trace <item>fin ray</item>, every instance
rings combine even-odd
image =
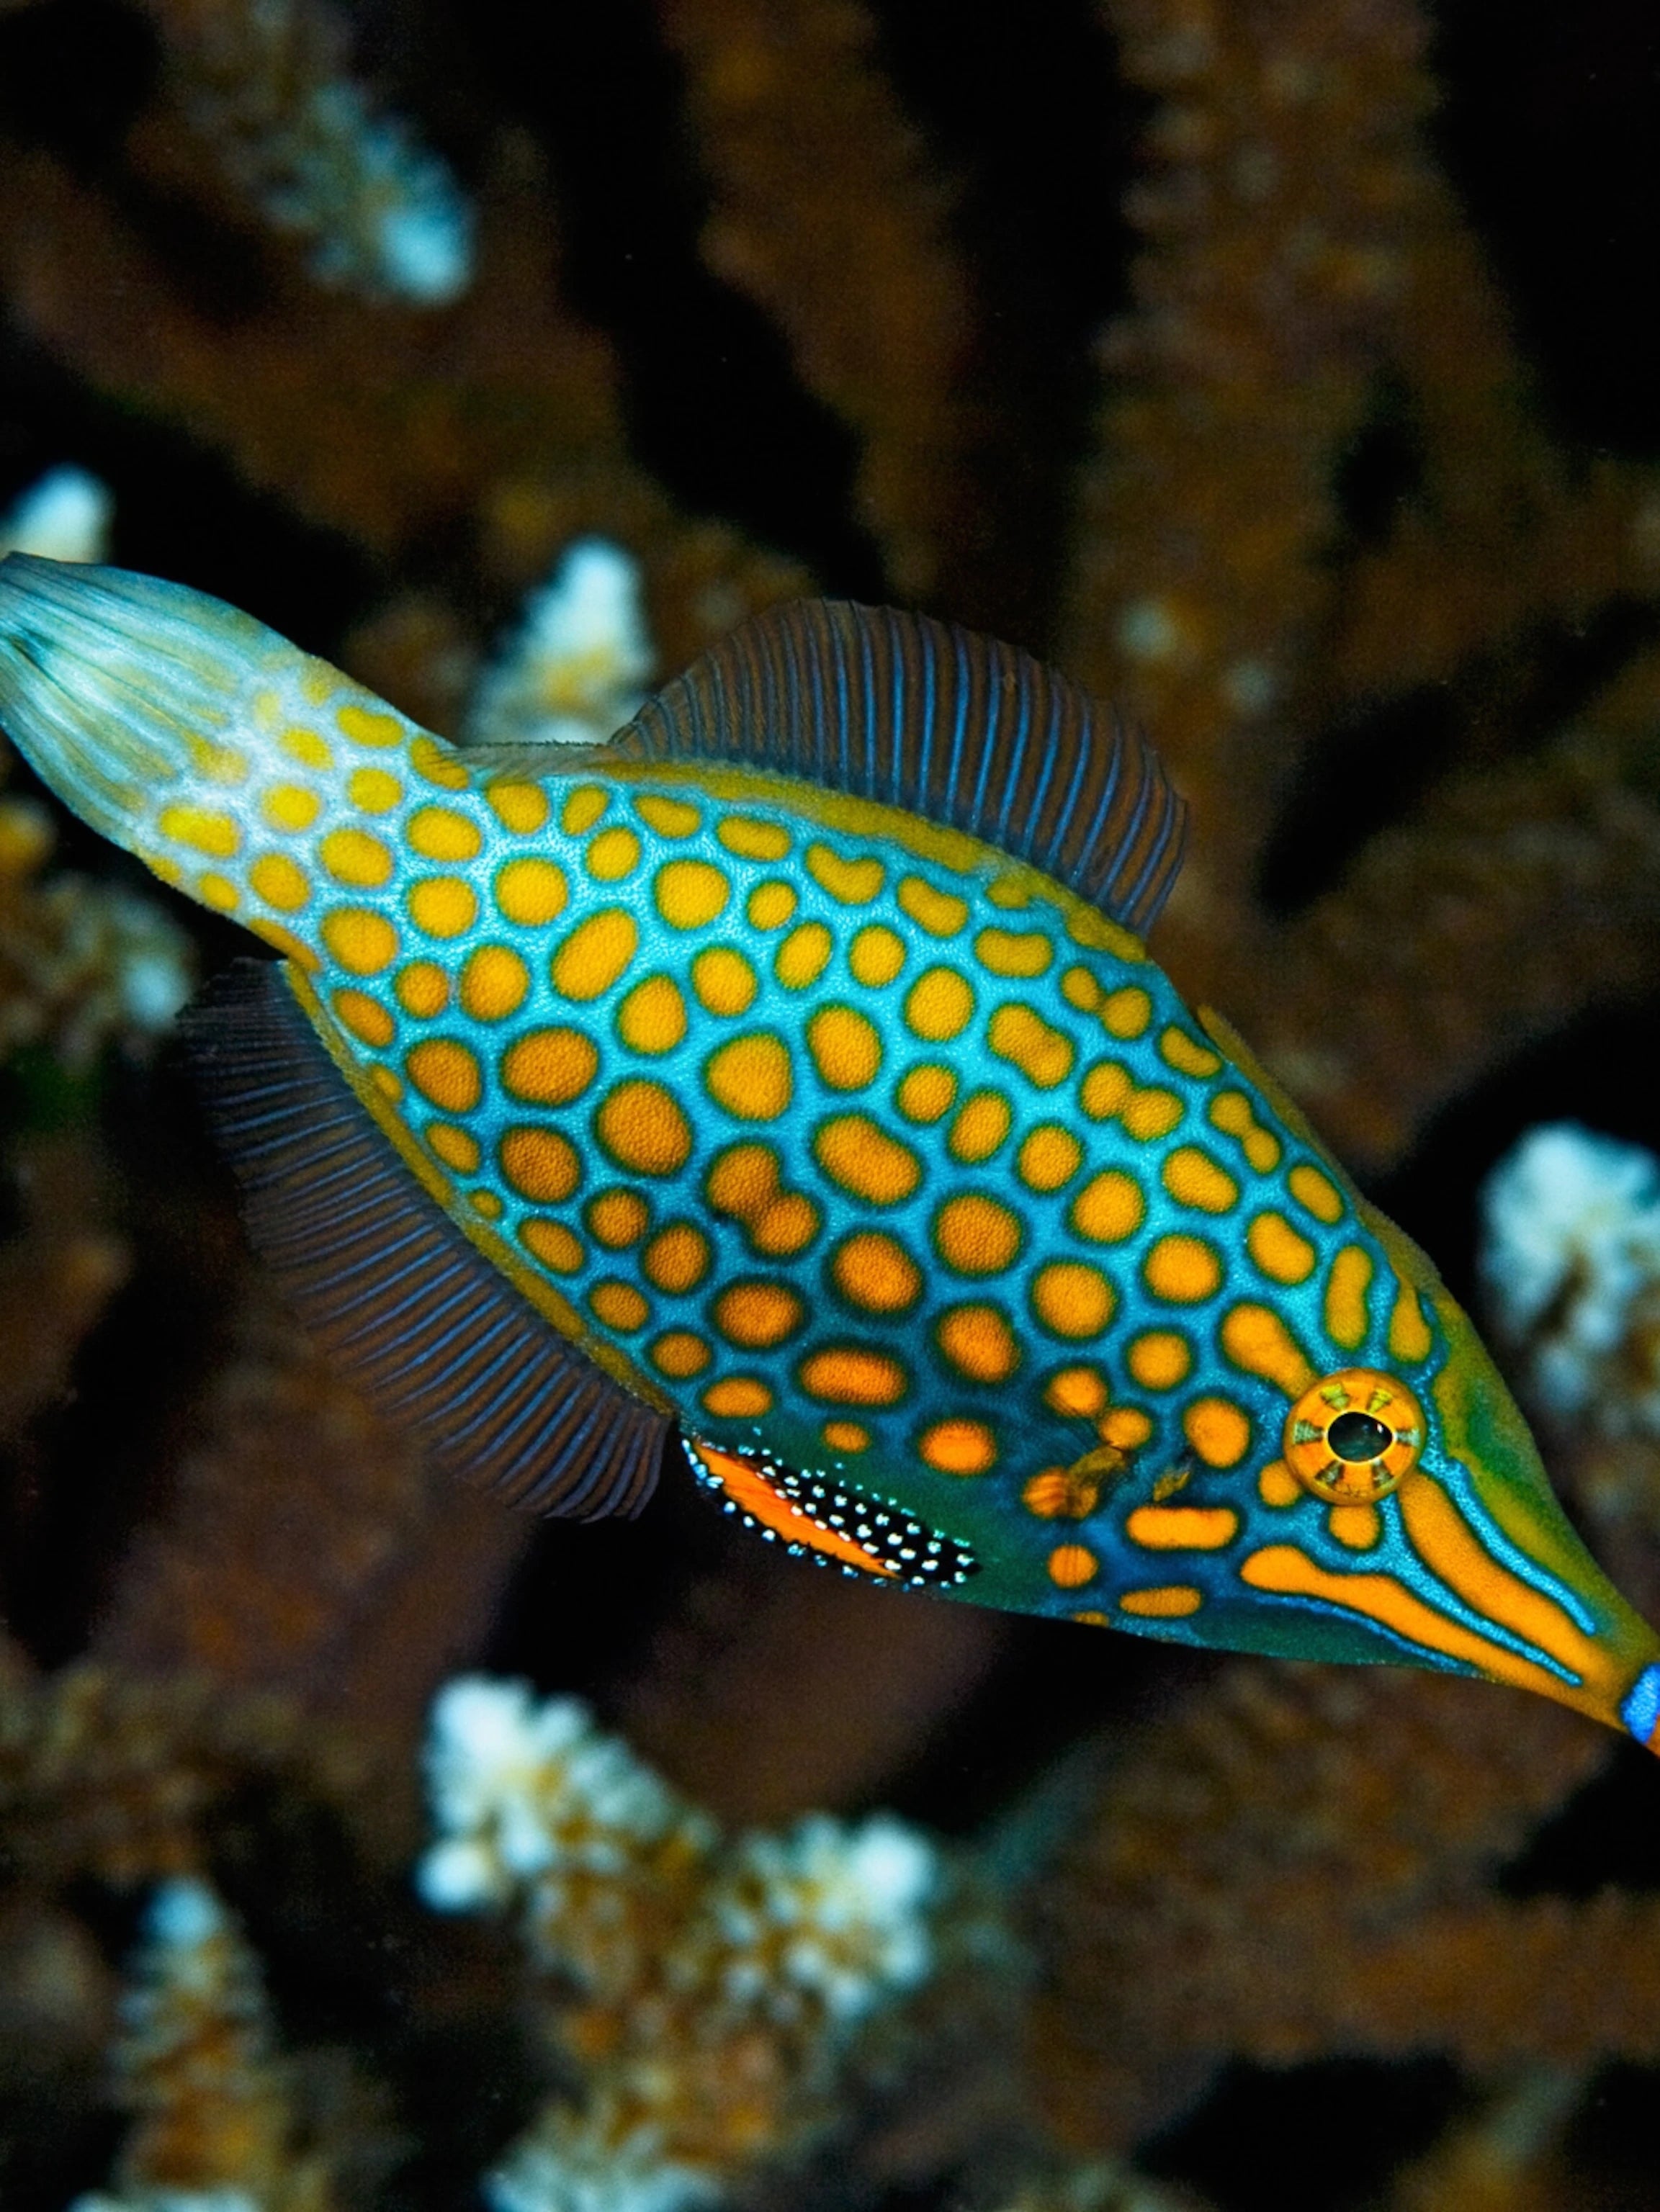
[[[655,762],[723,760],[810,780],[848,794],[899,806],[996,845],[1049,873],[1126,927],[1144,932],[1158,913],[1179,867],[1186,811],[1148,744],[1081,688],[1021,650],[922,616],[838,601],[799,600],[770,608],[733,630],[648,702],[605,750],[611,758]]]
[[[246,960],[212,983],[185,1018],[211,1122],[241,1182],[248,1232],[307,1328],[388,1419],[416,1429],[439,1463],[469,1485],[544,1513],[580,1519],[637,1513],[651,1493],[672,1421],[631,1395],[556,1331],[442,1212],[362,1109],[272,964]]]

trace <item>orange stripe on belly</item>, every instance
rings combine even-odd
[[[854,1539],[816,1523],[804,1510],[773,1487],[763,1469],[750,1462],[699,1440],[693,1445],[700,1462],[717,1480],[725,1494],[758,1523],[788,1540],[854,1566],[863,1571],[896,1578],[899,1568],[873,1554]]]

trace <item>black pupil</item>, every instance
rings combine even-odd
[[[1351,1409],[1338,1415],[1331,1423],[1327,1433],[1329,1448],[1346,1462],[1361,1462],[1376,1459],[1386,1450],[1393,1440],[1392,1431],[1375,1416]]]

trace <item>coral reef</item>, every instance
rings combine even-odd
[[[803,588],[921,604],[1043,648],[1141,718],[1194,805],[1192,852],[1154,949],[1187,992],[1215,1002],[1480,1308],[1569,1508],[1621,1585],[1660,1612],[1660,1133],[1642,1060],[1660,982],[1660,360],[1623,314],[1651,259],[1652,42],[1615,9],[1553,19],[1389,0],[1074,0],[1035,15],[864,0],[687,0],[581,13],[274,0],[6,0],[0,6],[0,545],[155,568],[246,604],[447,733],[491,744],[590,740],[744,616]],[[0,752],[0,2193],[9,2211],[293,2212],[331,2205],[628,2212],[961,2203],[979,2212],[1171,2212],[1204,2203],[1621,2212],[1655,2202],[1646,2118],[1660,2063],[1660,1786],[1570,1715],[1459,1681],[1231,1664],[849,1585],[778,1556],[670,1481],[630,1527],[543,1528],[449,1491],[317,1355],[252,1265],[168,1035],[224,939],[82,836]],[[1511,185],[1548,176],[1556,234]]]

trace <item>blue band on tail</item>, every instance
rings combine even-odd
[[[1633,1735],[1646,1746],[1660,1718],[1660,1663],[1652,1663],[1643,1670],[1620,1707],[1621,1718]]]

